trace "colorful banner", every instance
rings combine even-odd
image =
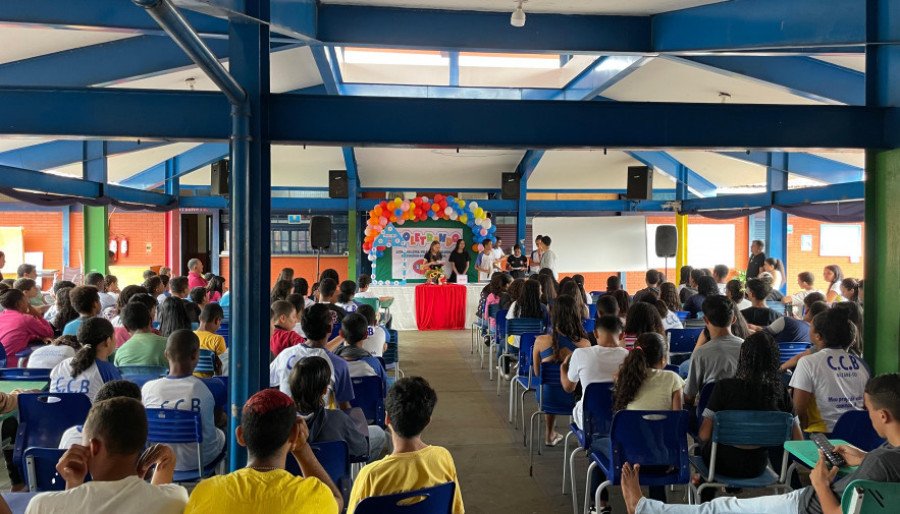
[[[446,265],[448,256],[455,246],[457,241],[464,238],[463,227],[456,228],[424,227],[414,225],[409,227],[395,227],[407,243],[406,247],[395,246],[391,248],[391,279],[396,280],[408,279],[412,280],[424,278],[426,271],[424,257],[433,241],[438,241],[441,245],[440,250],[445,263],[445,273],[449,276],[449,269]],[[406,257],[402,256],[406,251]]]

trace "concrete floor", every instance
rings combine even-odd
[[[419,375],[427,379],[437,391],[438,401],[431,424],[424,435],[426,442],[448,448],[455,460],[467,513],[572,513],[571,496],[562,494],[562,444],[554,448],[543,448],[543,455],[535,456],[534,477],[529,476],[528,449],[522,445],[522,429],[516,430],[508,422],[508,390],[504,384],[500,397],[496,396],[496,382],[488,380],[487,370],[480,369],[478,354],[470,355],[470,337],[468,331],[424,332],[400,331],[401,366],[406,376]],[[582,458],[576,461],[576,475],[578,479],[580,511],[586,460]],[[612,490],[614,512],[625,513],[618,490]],[[537,409],[532,394],[526,400],[527,417]],[[568,421],[560,419],[557,423],[557,431],[566,434]]]

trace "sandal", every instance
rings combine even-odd
[[[545,446],[549,447],[553,447],[557,446],[560,442],[562,442],[564,438],[561,434],[557,433],[555,433],[552,440],[550,441],[545,441]]]

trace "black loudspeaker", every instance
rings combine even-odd
[[[501,198],[510,200],[519,199],[520,195],[520,178],[518,174],[513,172],[505,173],[502,173],[501,184]]]
[[[330,216],[313,216],[310,221],[309,228],[309,236],[312,248],[320,250],[329,248],[331,244],[332,230],[332,221]]]
[[[224,159],[211,164],[211,195],[218,196],[226,196],[230,194],[230,170],[229,161]]]
[[[657,257],[675,257],[677,249],[677,228],[673,225],[661,225],[656,227],[655,240],[655,249]]]
[[[346,170],[329,170],[329,198],[348,198],[349,194],[348,181],[348,174]]]
[[[648,200],[652,198],[652,190],[653,186],[652,181],[653,174],[651,168],[647,166],[629,166],[627,173],[627,190],[626,197],[630,200]]]

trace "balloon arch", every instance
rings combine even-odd
[[[494,235],[496,229],[487,212],[474,201],[469,202],[455,197],[437,194],[432,198],[422,196],[407,200],[397,198],[382,201],[369,212],[362,248],[372,262],[382,255],[388,245],[381,245],[384,239],[376,241],[386,228],[411,222],[430,220],[447,220],[458,221],[470,227],[473,233],[473,251],[481,251],[481,245],[485,239],[496,243]]]

